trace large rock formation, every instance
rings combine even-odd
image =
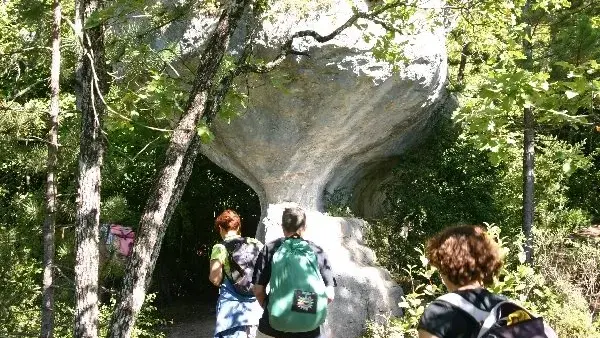
[[[391,280],[388,272],[375,266],[373,253],[362,244],[362,220],[330,217],[322,214],[324,191],[345,188],[354,192],[354,203],[366,213],[376,213],[382,198],[374,187],[383,180],[394,162],[393,158],[419,139],[426,130],[427,123],[436,112],[444,109],[447,68],[443,29],[424,29],[416,34],[402,38],[408,41],[403,51],[410,62],[397,73],[390,64],[376,60],[372,55],[373,39],[368,43],[363,40],[364,30],[352,26],[335,39],[321,45],[309,39],[302,40],[297,47],[308,51],[311,57],[289,57],[274,74],[250,76],[243,84],[249,95],[246,111],[230,121],[217,120],[214,125],[215,140],[201,148],[203,154],[247,183],[260,197],[263,221],[256,236],[267,241],[281,236],[280,219],[285,202],[294,202],[308,210],[308,238],[323,246],[330,256],[338,280],[337,299],[332,305],[327,327],[331,337],[358,337],[366,319],[376,319],[378,314],[399,314],[397,304],[401,291]],[[297,16],[279,15],[264,24],[261,53],[267,57],[275,53],[280,43],[296,30],[313,29],[325,36],[353,15],[351,8],[346,0],[331,0],[328,6],[318,1],[320,8]],[[377,24],[364,22],[367,31],[377,36],[385,33]]]

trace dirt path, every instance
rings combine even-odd
[[[214,333],[214,318],[205,318],[194,321],[175,324],[168,329],[166,336],[168,338],[212,338]]]
[[[179,304],[164,310],[168,313],[167,318],[172,318],[172,324],[165,328],[166,338],[212,338],[214,334],[215,314],[214,304],[204,303],[198,304]]]

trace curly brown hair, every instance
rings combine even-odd
[[[426,255],[432,265],[438,269],[449,281],[458,286],[463,286],[475,282],[480,281],[487,285],[493,283],[493,278],[499,271],[503,264],[501,255],[498,244],[488,235],[483,227],[479,226],[466,226],[462,225],[448,228],[440,232],[428,241],[426,249]]]
[[[215,221],[215,227],[217,230],[222,229],[226,231],[236,230],[239,231],[241,226],[241,220],[239,215],[233,210],[227,209],[218,216]]]

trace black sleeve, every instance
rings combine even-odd
[[[442,301],[435,301],[428,305],[420,319],[417,329],[426,331],[440,338],[464,338],[472,337],[473,333],[477,332],[478,324],[465,313],[463,315],[462,310],[453,308],[450,304]]]
[[[252,282],[253,284],[258,285],[266,286],[269,282],[271,274],[271,266],[269,256],[269,245],[264,245],[262,249],[257,258],[254,268]]]
[[[324,282],[325,286],[335,286],[334,278],[332,269],[327,255],[324,250],[320,247],[313,243],[310,243],[313,250],[317,255],[320,273]]]

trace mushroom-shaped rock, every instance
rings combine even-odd
[[[244,87],[248,94],[247,107],[242,115],[229,121],[217,119],[213,126],[214,140],[200,149],[204,155],[245,182],[259,195],[263,219],[256,236],[267,242],[281,236],[281,214],[286,202],[293,202],[307,210],[307,238],[322,246],[330,256],[338,283],[337,299],[330,307],[327,329],[332,337],[356,337],[360,335],[365,321],[382,315],[399,314],[398,303],[401,290],[392,280],[388,272],[376,266],[374,255],[362,242],[363,220],[330,217],[322,214],[324,191],[341,187],[366,191],[365,196],[373,196],[373,189],[369,189],[362,180],[368,176],[369,184],[376,184],[378,173],[390,167],[390,159],[402,152],[422,136],[431,117],[445,108],[447,94],[445,90],[447,70],[444,28],[423,29],[405,38],[404,55],[408,62],[398,69],[373,57],[371,50],[375,39],[386,32],[377,24],[364,22],[367,28],[351,27],[323,45],[306,38],[296,47],[308,51],[310,57],[289,57],[274,74],[252,75],[245,80]],[[260,52],[267,58],[277,52],[278,45],[297,30],[312,29],[326,35],[346,21],[353,13],[348,1],[338,0],[318,11],[310,12],[300,19],[281,14],[264,23]],[[363,38],[366,31],[374,37],[367,43]]]

